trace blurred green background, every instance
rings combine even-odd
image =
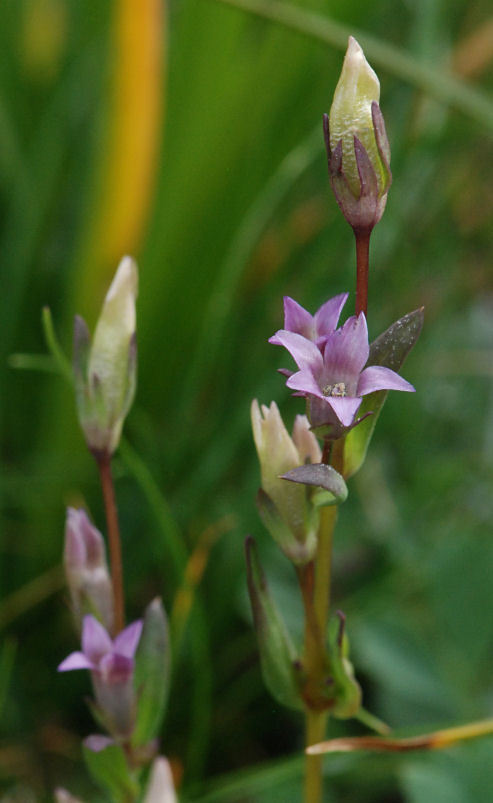
[[[136,618],[153,595],[162,594],[175,631],[175,675],[161,744],[181,782],[182,800],[199,803],[289,803],[299,798],[303,722],[277,705],[263,688],[246,597],[243,539],[253,533],[277,597],[296,634],[301,626],[295,575],[259,524],[254,499],[259,479],[249,422],[249,401],[276,399],[289,422],[301,408],[274,369],[287,362],[265,341],[282,323],[282,294],[288,294],[313,311],[335,292],[354,291],[353,238],[329,191],[321,128],[342,63],[346,30],[356,34],[380,76],[394,178],[386,213],[373,236],[368,327],[373,338],[403,313],[425,304],[425,329],[403,372],[418,393],[389,396],[363,470],[350,482],[350,497],[341,512],[335,546],[335,604],[346,612],[353,655],[366,706],[396,728],[418,731],[493,715],[493,15],[489,0],[342,0],[301,2],[291,25],[210,0],[174,0],[166,10],[160,0],[4,0],[0,12],[0,343],[2,454],[1,507],[0,783],[4,801],[49,800],[53,787],[61,783],[92,802],[100,799],[82,767],[79,739],[96,730],[83,699],[90,691],[86,672],[57,676],[56,665],[77,646],[60,571],[65,505],[86,505],[100,529],[105,525],[97,474],[76,422],[72,392],[46,355],[40,319],[41,307],[50,306],[62,346],[70,354],[72,317],[77,309],[92,327],[120,256],[132,252],[140,265],[138,397],[126,426],[126,443],[114,462],[121,513],[128,617]],[[486,803],[493,799],[492,739],[431,755],[326,757],[327,802]],[[311,34],[295,32],[309,11],[344,27],[314,23]],[[362,733],[356,722],[332,724],[333,735]],[[280,16],[272,3],[265,13]]]

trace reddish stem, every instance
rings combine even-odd
[[[115,636],[123,629],[125,624],[122,562],[121,543],[113,480],[111,468],[111,456],[104,453],[96,456],[99,469],[106,516],[110,556],[111,573],[113,590],[115,625]]]
[[[367,317],[368,281],[369,255],[369,247],[371,231],[363,231],[354,230],[356,246],[357,276],[356,289],[356,304],[355,313],[357,317],[362,311]]]

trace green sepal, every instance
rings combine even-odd
[[[85,701],[96,723],[100,726],[102,730],[112,733],[115,729],[111,719],[103,710],[93,698],[86,697]]]
[[[395,322],[371,344],[367,366],[384,366],[397,372],[417,341],[423,325],[424,317],[424,308],[419,308]],[[365,459],[369,444],[371,440],[379,414],[388,395],[388,390],[381,390],[370,394],[364,397],[358,412],[359,417],[367,416],[363,421],[352,429],[346,436],[344,452],[344,475],[346,479],[355,474],[361,467]]]
[[[318,520],[315,520],[316,511],[312,509],[314,520],[310,520],[310,508],[306,505],[304,531],[306,536],[304,541],[298,540],[291,529],[282,517],[276,505],[269,495],[260,487],[256,499],[258,510],[263,523],[274,540],[288,558],[297,566],[304,565],[314,558],[317,546],[317,540],[316,536]]]
[[[139,785],[134,775],[129,770],[123,748],[117,744],[111,744],[98,751],[92,750],[84,744],[83,749],[84,760],[91,776],[96,783],[110,795],[111,800],[117,803],[135,799],[139,793]]]
[[[330,711],[335,717],[343,719],[355,716],[361,706],[361,689],[355,678],[353,666],[349,659],[349,644],[345,629],[345,616],[339,611],[330,619],[328,631],[328,649],[330,660],[331,676],[334,683],[333,693],[334,697],[334,704]]]
[[[142,633],[135,658],[134,686],[137,694],[137,711],[136,724],[132,736],[132,745],[136,747],[145,745],[157,736],[164,716],[168,694],[171,662],[170,657],[169,632],[167,618],[160,598],[155,598],[148,606],[145,613]]]
[[[285,706],[299,710],[304,710],[298,683],[299,669],[299,659],[284,622],[269,592],[265,575],[259,561],[254,538],[248,537],[245,543],[248,586],[260,656],[263,679],[272,696]]]
[[[303,484],[319,489],[313,493],[310,498],[311,503],[318,507],[342,503],[346,500],[348,493],[347,487],[343,477],[331,466],[323,463],[316,464],[306,464],[295,468],[283,475],[281,479]]]

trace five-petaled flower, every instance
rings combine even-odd
[[[363,396],[381,390],[414,391],[414,387],[391,369],[381,366],[369,366],[365,368],[369,355],[368,331],[364,312],[357,317],[352,315],[342,327],[328,334],[320,346],[300,333],[295,327],[278,331],[269,342],[286,347],[300,370],[288,376],[286,384],[298,395],[306,396],[309,401],[309,416],[312,427],[329,427],[331,437],[340,437],[358,422],[356,416]]]
[[[132,674],[134,666],[134,657],[142,630],[142,621],[138,620],[127,627],[112,640],[107,631],[96,618],[91,615],[84,616],[82,635],[82,650],[71,653],[58,667],[58,671],[66,671],[80,669],[88,669],[96,673],[106,682],[121,682]]]

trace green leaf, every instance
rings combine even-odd
[[[371,344],[367,366],[375,365],[387,367],[395,371],[399,370],[407,356],[417,341],[423,325],[424,315],[424,308],[419,308],[395,322]],[[372,437],[378,417],[388,395],[388,391],[382,390],[365,396],[358,412],[360,417],[372,412],[364,420],[350,431],[346,437],[344,452],[344,475],[346,479],[356,473],[361,467],[365,459],[368,447]]]
[[[296,667],[298,657],[284,622],[269,592],[265,576],[259,561],[255,541],[249,536],[245,543],[247,567],[247,581],[260,655],[261,664],[264,681],[271,694],[283,705],[299,710],[304,710],[298,687]]]
[[[85,742],[82,749],[87,768],[94,781],[107,792],[115,803],[125,803],[129,799],[135,798],[139,791],[139,786],[135,778],[129,770],[123,748],[116,744],[111,744],[100,750],[90,749]]]
[[[311,501],[320,506],[342,503],[346,500],[348,493],[346,484],[342,476],[332,467],[323,463],[317,464],[308,464],[297,467],[282,475],[282,479],[323,489],[322,493],[316,495]]]
[[[165,710],[168,692],[170,671],[170,650],[167,618],[160,598],[156,598],[150,603],[145,612],[143,629],[136,655],[135,676],[135,686],[138,697],[138,706],[136,726],[131,740],[135,746],[144,745],[157,736],[161,725]]]
[[[331,673],[335,686],[335,703],[331,713],[338,718],[348,718],[356,715],[361,705],[361,689],[355,678],[353,666],[348,657],[349,653],[349,644],[345,630],[345,617],[339,610],[329,623],[328,645],[330,658]]]

